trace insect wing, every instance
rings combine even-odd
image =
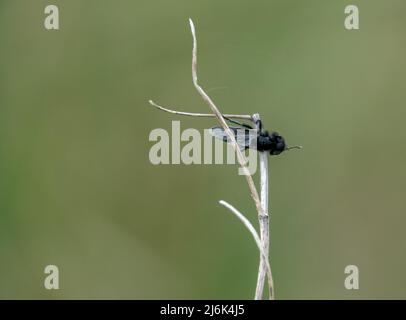
[[[236,141],[240,149],[240,150],[244,150],[252,146],[253,142],[256,142],[256,139],[257,135],[256,130],[252,129],[248,129],[240,127],[230,127],[230,129],[233,133],[236,139]],[[228,143],[229,142],[229,138],[228,136],[222,127],[214,127],[210,129],[210,134],[216,138]]]

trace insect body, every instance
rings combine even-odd
[[[284,151],[296,148],[300,149],[302,147],[298,146],[288,147],[285,142],[284,138],[279,133],[275,132],[270,133],[266,130],[262,130],[262,124],[259,119],[256,123],[258,129],[255,129],[248,125],[240,123],[234,120],[224,117],[228,121],[241,126],[239,127],[230,127],[230,129],[233,133],[240,150],[244,150],[250,148],[255,149],[259,151],[268,152],[272,155],[278,155]],[[222,127],[212,127],[210,133],[216,138],[222,140],[225,142],[230,142],[228,136]]]

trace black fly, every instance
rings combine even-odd
[[[237,121],[225,117],[223,118],[230,122],[238,125],[241,127],[230,127],[230,130],[233,132],[240,150],[245,150],[249,148],[256,149],[259,151],[263,151],[268,152],[272,155],[278,155],[284,151],[296,148],[299,149],[302,147],[298,146],[288,147],[283,137],[276,132],[269,133],[268,131],[262,129],[262,122],[259,120],[256,121],[257,130],[246,124],[237,122]],[[212,127],[209,133],[216,138],[224,141],[225,142],[230,142],[227,135],[222,127]]]

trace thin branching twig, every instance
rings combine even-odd
[[[199,113],[194,113],[178,111],[161,106],[149,99],[149,103],[153,106],[163,111],[174,114],[179,115],[197,117],[215,117],[217,116],[213,114]],[[224,117],[231,119],[240,119],[253,121],[252,116],[250,115],[227,114],[226,114],[223,114],[223,118]]]

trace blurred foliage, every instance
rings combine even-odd
[[[149,163],[149,132],[155,128],[170,128],[173,117],[148,107],[148,99],[189,111],[208,112],[207,108],[191,86],[191,38],[187,20],[191,16],[196,23],[199,43],[199,80],[224,113],[260,113],[267,128],[281,132],[290,144],[303,144],[305,149],[270,158],[271,200],[271,262],[274,274],[277,299],[317,299],[406,298],[405,201],[406,161],[404,118],[406,62],[405,19],[406,2],[402,0],[350,0],[360,8],[360,31],[344,30],[344,8],[349,1],[298,0],[250,1],[53,0],[60,10],[60,31],[47,31],[43,28],[45,0],[1,0],[0,8],[0,298],[76,299],[87,298],[139,299],[156,298],[179,298],[248,299],[253,297],[258,265],[257,248],[245,229],[218,201],[224,198],[256,222],[255,210],[244,179],[238,175],[235,165],[154,166]],[[44,266],[55,263],[60,269],[60,291],[48,291],[43,288]],[[355,263],[360,269],[360,291],[344,290],[344,266]],[[205,128],[215,125],[214,119],[176,118],[184,128]]]

